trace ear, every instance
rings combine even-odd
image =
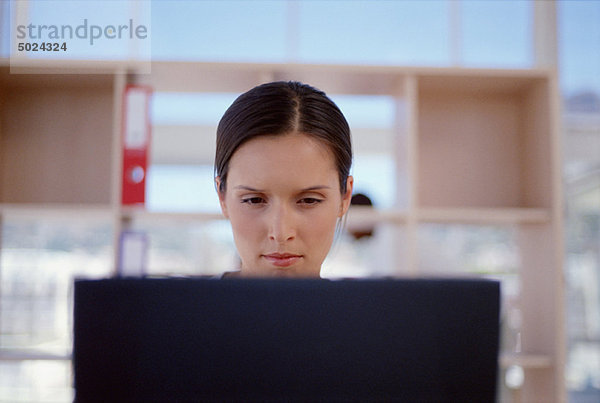
[[[348,211],[350,204],[352,196],[353,188],[353,176],[349,175],[347,178],[346,183],[346,190],[343,196],[342,197],[342,203],[340,211],[339,217],[342,217]]]
[[[221,180],[219,176],[218,176],[216,177],[215,178],[215,183],[216,189],[219,199],[220,206],[223,214],[227,219],[229,218],[225,198],[225,192],[220,190],[221,188]]]

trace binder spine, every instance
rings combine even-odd
[[[149,115],[149,109],[152,92],[151,87],[136,85],[127,85],[124,92],[123,107],[124,105],[122,147],[123,155],[122,178],[122,205],[144,205],[151,132],[151,127]]]

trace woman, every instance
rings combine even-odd
[[[218,125],[215,165],[215,182],[223,214],[230,220],[236,245],[241,261],[241,271],[229,274],[244,277],[319,277],[322,263],[330,249],[337,224],[347,211],[350,203],[354,179],[349,174],[352,161],[351,139],[348,123],[339,109],[322,91],[298,82],[274,82],[258,86],[239,96],[227,110]]]

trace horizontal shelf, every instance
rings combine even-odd
[[[185,62],[155,61],[152,65],[152,74],[139,76],[140,81],[151,86],[158,91],[221,91],[241,92],[261,82],[276,80],[287,80],[292,79],[307,82],[330,93],[369,94],[380,94],[395,95],[403,88],[402,79],[411,76],[425,79],[426,86],[437,88],[444,85],[452,77],[471,82],[470,87],[477,89],[481,87],[487,91],[506,91],[508,83],[511,91],[527,85],[530,80],[549,76],[549,69],[498,69],[426,67],[416,66],[367,65],[314,64],[302,63],[241,63]],[[482,78],[473,82],[473,77]]]
[[[552,367],[552,361],[549,356],[534,354],[501,354],[499,360],[499,364],[501,368],[507,368],[513,365],[517,365],[527,369],[540,369]],[[29,350],[0,350],[0,361],[14,361],[37,360],[71,360],[71,354],[59,354],[41,351]]]
[[[138,78],[140,83],[151,85],[157,91],[235,92],[239,93],[262,82],[278,80],[297,80],[307,82],[330,93],[397,95],[404,91],[404,78],[415,76],[426,90],[453,90],[457,88],[498,92],[514,91],[526,87],[532,80],[548,77],[552,72],[547,69],[507,69],[417,66],[325,64],[295,63],[251,63],[176,61],[153,61],[105,60],[45,60],[31,59],[12,64],[17,67],[19,74],[10,74],[10,64],[8,58],[0,58],[0,85],[19,86],[50,86],[59,87],[70,86],[89,87],[111,85],[112,75],[141,72]]]
[[[222,220],[226,218],[221,213],[199,212],[176,212],[150,211],[142,207],[128,207],[126,206],[121,208],[121,216],[126,219],[139,220],[161,220],[184,221],[203,221]],[[347,224],[351,226],[356,225],[373,224],[385,222],[390,223],[402,224],[406,222],[406,214],[396,210],[378,210],[367,207],[361,207],[353,206],[348,213],[348,219]]]
[[[42,204],[38,203],[24,204],[0,204],[0,215],[15,217],[35,218],[44,217],[50,218],[73,217],[81,218],[83,213],[87,217],[103,217],[114,213],[116,210],[109,205],[103,204],[57,204],[52,203]]]
[[[19,73],[10,73],[9,67],[0,67],[0,87],[10,88],[46,88],[69,89],[77,88],[84,89],[109,88],[112,89],[114,80],[114,75],[120,72],[107,66],[106,68],[99,67],[95,68],[74,68],[69,69],[57,67],[51,68],[46,68],[34,67],[25,69],[19,68]],[[125,71],[120,71],[123,75]]]
[[[443,67],[411,65],[368,64],[300,63],[274,62],[261,63],[257,62],[218,62],[196,61],[159,61],[152,61],[152,66],[162,69],[172,68],[174,66],[187,66],[191,68],[205,68],[213,70],[250,71],[276,70],[283,68],[293,70],[303,69],[315,71],[367,72],[383,74],[388,73],[417,74],[421,76],[430,76],[434,79],[450,76],[470,76],[474,75],[498,77],[537,77],[548,74],[551,69],[537,68],[511,68]],[[98,70],[111,70],[122,69],[133,70],[145,65],[146,61],[139,61],[123,59],[88,60],[84,59],[31,59],[19,59],[18,65],[40,68],[64,67],[74,67]],[[0,67],[10,67],[10,58],[0,57]]]
[[[384,223],[405,224],[407,220],[407,214],[403,211],[391,209],[382,209],[382,210],[364,206],[351,206],[348,212],[347,224],[348,226],[359,225]]]
[[[386,223],[399,225],[406,224],[412,216],[417,222],[428,223],[445,223],[490,225],[505,224],[541,224],[550,222],[550,211],[546,209],[522,208],[438,208],[431,208],[419,209],[416,213],[393,209],[378,209],[361,206],[352,206],[349,211],[346,224],[348,227]],[[142,207],[126,207],[121,207],[121,216],[125,219],[139,220],[204,221],[220,220],[225,219],[221,213],[199,212],[184,212],[150,211]]]
[[[143,61],[123,60],[88,60],[82,59],[78,60],[56,59],[18,59],[0,58],[0,71],[5,71],[9,73],[11,67],[18,68],[18,72],[13,75],[20,76],[24,80],[32,79],[37,80],[32,74],[55,74],[63,77],[70,74],[111,74],[132,72],[143,69],[147,62]],[[77,75],[70,78],[76,79]],[[83,82],[83,79],[79,80]]]
[[[517,354],[512,353],[508,354],[501,354],[500,356],[499,363],[501,368],[507,368],[511,366],[516,365],[523,367],[525,369],[541,369],[548,368],[552,367],[552,361],[550,357],[546,355],[538,354]]]
[[[128,219],[138,221],[138,220],[145,221],[205,221],[224,220],[225,218],[221,213],[199,212],[172,212],[150,211],[142,207],[131,207],[123,206],[120,211],[121,217],[126,220]]]
[[[492,224],[542,224],[550,222],[551,218],[550,210],[546,209],[532,208],[420,208],[417,213],[417,218],[419,222],[440,223]]]
[[[538,369],[549,368],[552,364],[552,360],[547,355],[525,354],[501,354],[499,360],[500,367],[504,369],[514,365],[518,365],[526,369]],[[41,351],[23,350],[0,350],[0,361],[15,361],[38,360],[69,360],[73,357],[69,354],[58,354]]]
[[[0,361],[22,361],[37,360],[46,361],[67,360],[71,360],[72,358],[71,354],[59,354],[42,351],[30,350],[12,350],[4,349],[0,351]]]
[[[487,225],[508,224],[542,224],[550,222],[551,218],[549,209],[519,208],[510,209],[478,208],[425,208],[413,212],[391,209],[380,210],[368,207],[354,206],[348,211],[347,227],[385,223],[400,225],[406,224],[410,217],[414,217],[417,222],[426,223],[469,224]],[[0,203],[0,215],[15,217],[29,217],[33,218],[44,217],[50,218],[57,217],[81,217],[82,213],[89,217],[102,217],[112,214],[119,214],[123,219],[161,221],[210,221],[226,219],[221,213],[201,212],[184,212],[150,211],[142,207],[114,207],[104,204],[37,203],[21,204]]]

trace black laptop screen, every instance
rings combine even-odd
[[[497,282],[481,280],[225,280],[186,279],[111,279],[107,280],[78,280],[75,284],[74,339],[74,366],[76,401],[215,401],[287,400],[356,401],[381,400],[422,401],[495,401],[499,324],[499,286]]]

